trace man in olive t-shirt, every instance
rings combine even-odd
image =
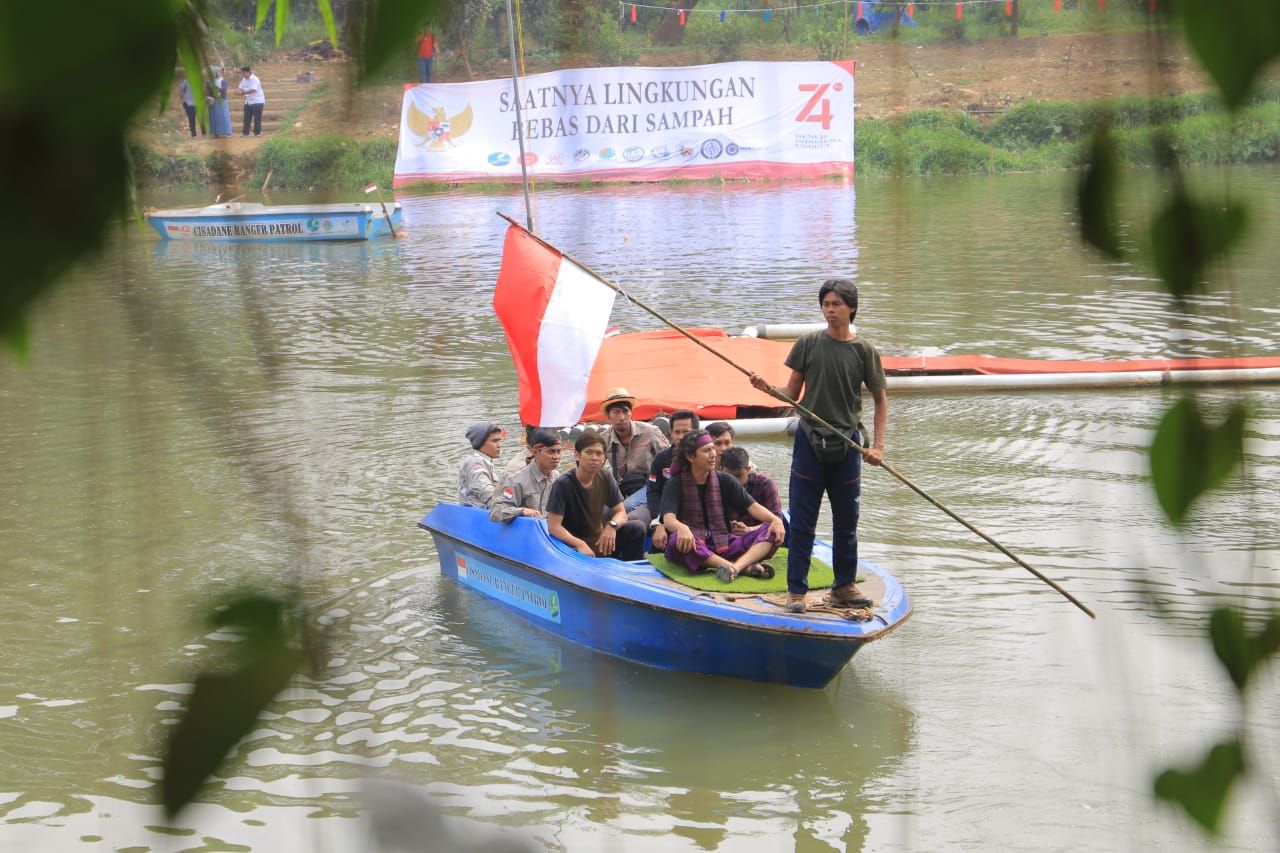
[[[876,347],[858,337],[852,322],[858,307],[858,291],[852,281],[831,278],[822,284],[818,298],[828,328],[802,336],[795,343],[785,363],[792,370],[789,382],[778,390],[862,445],[858,431],[864,385],[874,400],[873,440],[864,452],[868,463],[878,465],[882,462],[888,410],[885,373]],[[845,442],[840,453],[838,436],[823,441],[822,428],[802,413],[800,429],[796,431],[789,491],[790,518],[787,610],[798,613],[806,610],[807,578],[818,516],[824,492],[832,505],[834,584],[827,603],[844,607],[865,607],[873,604],[855,585],[858,557],[857,539],[862,455]],[[750,381],[758,390],[771,390],[767,380],[753,373]],[[824,442],[835,447],[829,455],[820,451]]]

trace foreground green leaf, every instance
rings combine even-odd
[[[1280,56],[1280,4],[1273,2],[1258,3],[1253,0],[1184,0],[1177,5],[1186,38],[1204,67],[1219,88],[1228,106],[1234,109],[1243,104],[1261,73],[1270,62]]]
[[[1150,451],[1152,481],[1159,503],[1167,518],[1176,525],[1183,523],[1192,504],[1204,493],[1219,486],[1233,473],[1243,454],[1243,435],[1248,413],[1242,404],[1235,405],[1221,424],[1213,425],[1206,423],[1193,396],[1187,394],[1172,406],[1159,424]]]
[[[0,162],[7,166],[0,171],[0,229],[6,241],[4,280],[0,285],[0,338],[19,354],[26,344],[26,313],[41,293],[75,263],[100,248],[107,223],[122,219],[128,209],[127,164],[123,143],[130,123],[139,111],[160,101],[177,55],[179,29],[174,0],[125,0],[108,4],[81,4],[58,15],[42,3],[0,2],[0,27],[5,47],[0,53]]]
[[[1209,265],[1236,245],[1245,233],[1246,217],[1244,208],[1237,204],[1212,206],[1197,202],[1188,195],[1183,185],[1178,181],[1169,203],[1154,219],[1151,233],[1152,255],[1156,270],[1175,298],[1182,299],[1198,291],[1206,278]]]
[[[241,739],[252,730],[261,712],[281,692],[306,659],[297,637],[293,603],[285,599],[256,594],[241,597],[218,611],[212,621],[216,628],[239,633],[243,642],[235,647],[238,664],[228,672],[205,672],[196,676],[188,704],[170,736],[163,762],[162,802],[166,815],[171,818],[195,798],[202,785],[215,774]]]
[[[1216,655],[1227,670],[1238,690],[1243,692],[1253,672],[1280,650],[1280,613],[1273,613],[1256,634],[1250,635],[1242,614],[1234,608],[1225,607],[1214,610],[1210,623],[1210,633]]]
[[[1092,138],[1084,170],[1078,185],[1078,203],[1082,239],[1109,257],[1118,258],[1120,254],[1117,227],[1116,199],[1119,182],[1119,173],[1115,148],[1108,125],[1104,122],[1096,128]]]
[[[1170,769],[1160,774],[1155,780],[1154,791],[1157,797],[1178,805],[1210,835],[1217,835],[1227,796],[1233,783],[1246,770],[1243,750],[1238,740],[1215,745],[1199,766],[1188,770]]]

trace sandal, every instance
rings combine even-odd
[[[739,574],[742,576],[760,579],[772,579],[775,575],[775,569],[770,565],[766,563],[756,563],[744,569]]]
[[[717,577],[723,584],[730,584],[734,580],[738,573],[734,569],[732,565],[726,564],[719,566],[716,570]]]

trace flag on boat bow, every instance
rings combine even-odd
[[[574,262],[515,224],[508,228],[493,303],[504,329],[518,377],[520,418],[523,424],[558,428],[578,424],[585,410],[588,380],[605,334],[615,291]]]

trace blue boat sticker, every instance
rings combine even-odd
[[[561,620],[558,594],[554,591],[522,579],[474,558],[465,558],[459,555],[456,559],[459,582],[477,589],[513,607],[559,624]]]

